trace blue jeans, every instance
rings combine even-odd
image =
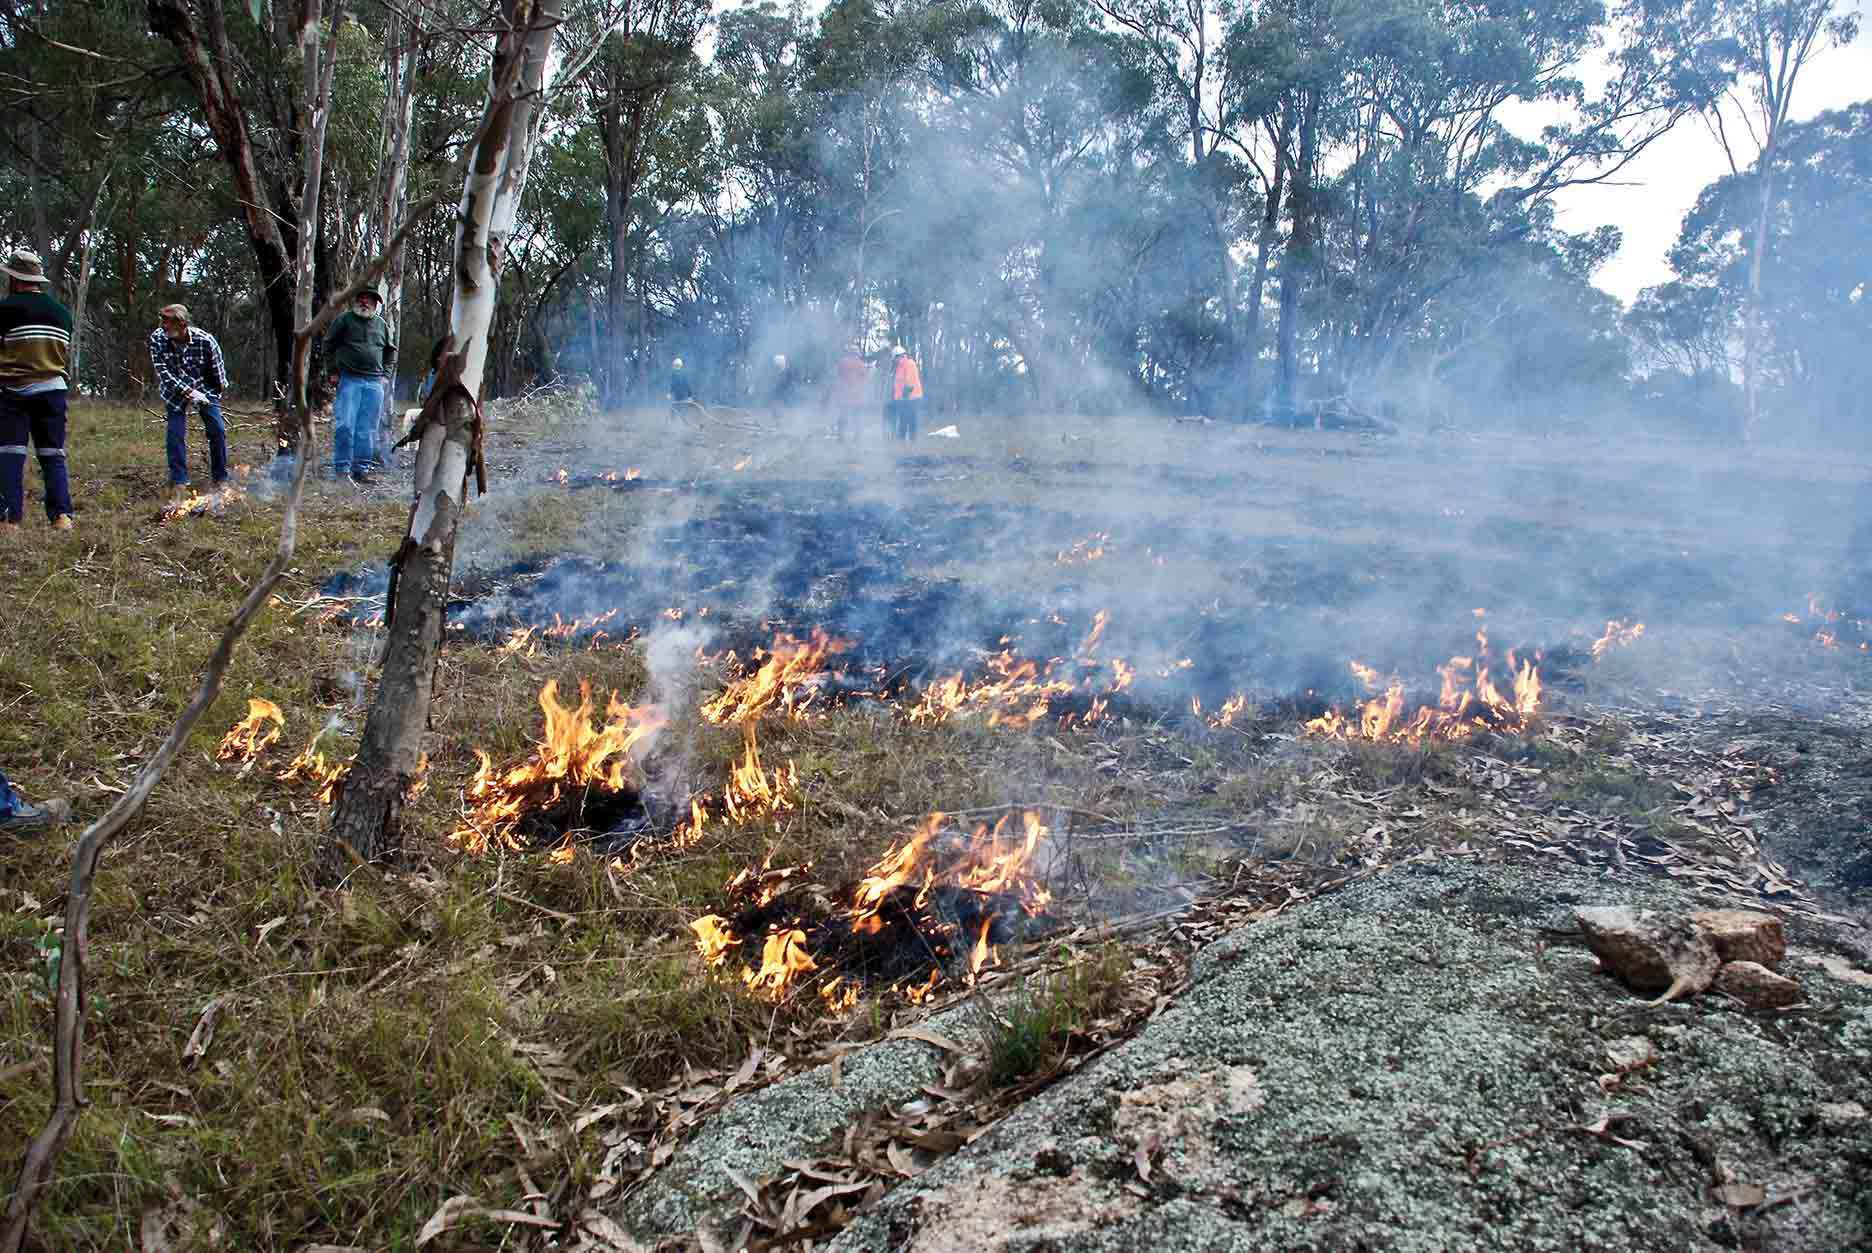
[[[62,390],[22,395],[0,388],[0,521],[18,523],[23,518],[25,465],[29,438],[39,461],[48,520],[73,513],[64,445],[65,441],[68,393]]]
[[[19,805],[24,803],[22,798],[12,787],[4,772],[0,772],[0,819],[11,817]]]
[[[378,462],[376,434],[385,399],[385,386],[383,377],[342,373],[333,410],[334,442],[333,472],[340,476],[374,467]]]
[[[171,402],[167,406],[166,450],[170,483],[176,487],[190,483],[186,441],[187,414],[190,401],[185,398],[179,402]],[[229,478],[226,428],[217,398],[210,396],[196,406],[201,418],[209,446],[211,479],[214,484],[221,484]]]

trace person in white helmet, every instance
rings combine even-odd
[[[891,348],[894,364],[890,406],[887,416],[892,419],[890,426],[897,439],[905,441],[914,440],[917,436],[924,399],[924,392],[918,363],[899,342]]]
[[[672,408],[694,401],[693,387],[682,358],[678,356],[672,359],[668,393]]]
[[[770,371],[764,400],[776,419],[781,418],[793,402],[796,381],[789,360],[785,354],[774,354],[771,359]]]

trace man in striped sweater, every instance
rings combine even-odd
[[[66,463],[67,368],[73,323],[72,313],[46,292],[47,279],[40,256],[24,248],[15,250],[0,268],[8,281],[8,296],[0,302],[0,531],[17,528],[24,514],[24,471],[29,439],[37,454],[43,482],[47,517],[55,529],[71,530],[73,509]]]

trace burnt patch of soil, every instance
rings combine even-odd
[[[1743,754],[1774,767],[1779,781],[1756,797],[1756,823],[1765,847],[1834,906],[1872,916],[1872,733],[1872,709],[1864,709],[1857,720],[1825,719],[1778,713],[1745,714],[1720,721],[1706,730],[1710,742],[1722,751]]]
[[[802,638],[816,628],[857,643],[844,660],[853,672],[901,682],[969,670],[1002,647],[1031,658],[1073,657],[1100,610],[1111,615],[1098,658],[1126,658],[1140,673],[1130,698],[1147,710],[1186,711],[1192,696],[1211,708],[1240,691],[1262,702],[1285,696],[1326,703],[1360,696],[1345,667],[1353,658],[1411,681],[1430,680],[1434,662],[1473,651],[1474,608],[1486,606],[1493,652],[1573,649],[1611,618],[1643,617],[1655,636],[1681,624],[1704,630],[1772,623],[1814,591],[1800,570],[1683,550],[1658,533],[1624,535],[1521,520],[1430,521],[1399,506],[1381,528],[1400,536],[1441,531],[1463,542],[1427,547],[1287,535],[1242,536],[1190,491],[1225,506],[1231,493],[1254,495],[1257,476],[1161,471],[1126,486],[1131,503],[1162,506],[1102,515],[1097,493],[1079,492],[1061,509],[1012,498],[958,502],[903,481],[882,497],[874,481],[733,479],[660,486],[673,511],[620,538],[614,556],[537,553],[463,574],[450,608],[454,630],[493,642],[518,629],[587,621],[566,640],[654,632],[675,620],[708,625],[712,646],[746,652],[784,630]],[[359,597],[354,619],[381,614],[382,567],[333,576],[327,595]],[[1321,526],[1373,527],[1373,514],[1350,503],[1319,505]],[[1110,557],[1071,567],[1056,557],[1093,536],[1109,536]],[[644,493],[643,482],[581,476],[582,492]],[[970,462],[912,457],[898,467],[934,471]]]

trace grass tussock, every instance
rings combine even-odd
[[[990,1085],[999,1087],[1043,1077],[1057,1070],[1078,1044],[1085,1042],[1092,1025],[1115,1008],[1121,984],[1130,967],[1130,955],[1117,944],[1109,944],[1069,962],[1060,972],[1025,979],[991,1008],[985,1006],[981,1016],[985,1039],[985,1076]]]

